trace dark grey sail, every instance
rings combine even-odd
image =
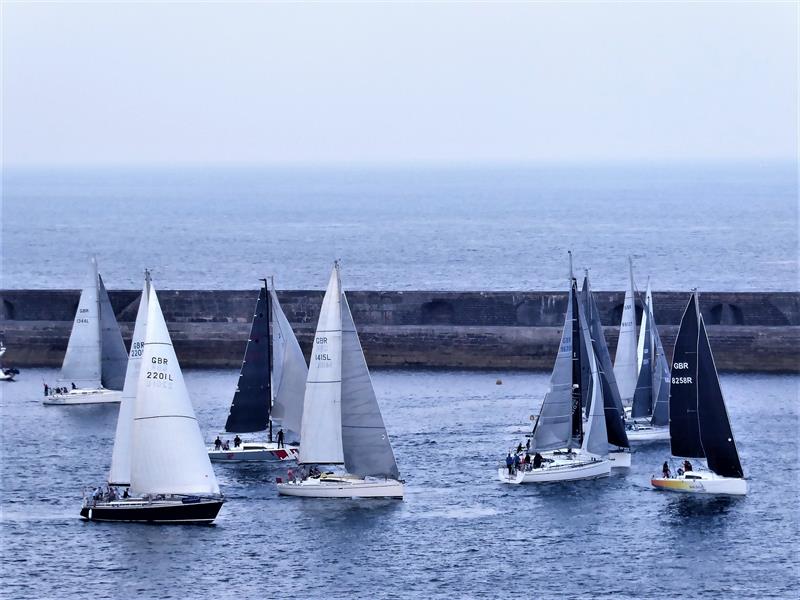
[[[258,298],[237,386],[225,427],[226,432],[237,433],[249,433],[266,430],[269,422],[271,401],[271,382],[270,367],[271,363],[270,348],[270,314],[269,301],[265,284],[261,289]]]
[[[369,476],[399,479],[399,471],[377,401],[369,372],[345,294],[341,293],[342,342],[341,375],[341,438],[346,472],[363,477]]]
[[[641,365],[632,402],[631,415],[632,419],[641,419],[650,417],[652,413],[653,403],[653,379],[651,349],[652,345],[651,332],[651,320],[649,314],[649,307],[647,307],[644,315],[645,321],[645,327]]]
[[[669,425],[670,365],[663,348],[655,321],[651,310],[650,314],[651,332],[653,343],[653,369],[652,396],[653,404],[651,425],[664,427]]]
[[[613,367],[596,303],[592,294],[587,274],[584,279],[582,292],[583,308],[596,358],[599,377],[601,383],[606,419],[606,426],[609,443],[619,447],[626,448],[630,445],[626,434],[624,419],[625,414],[614,374]],[[587,417],[590,406],[589,398],[586,398],[586,411]]]
[[[572,427],[573,355],[572,351],[573,343],[573,288],[570,289],[561,340],[551,376],[549,388],[543,400],[532,436],[532,450],[539,452],[566,448],[572,444]]]
[[[693,292],[683,315],[675,345],[672,363],[669,405],[669,422],[672,454],[676,456],[701,458],[705,457],[700,435],[700,421],[698,415],[698,351],[699,329],[699,311],[695,295]]]
[[[100,324],[101,366],[101,382],[103,387],[110,390],[123,390],[127,367],[128,355],[109,297],[101,276],[98,275]]]
[[[740,478],[744,476],[721,389],[718,376],[702,316],[700,316],[699,328],[697,386],[698,390],[698,406],[701,440],[709,469],[720,476]]]

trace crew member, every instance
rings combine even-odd
[[[279,429],[279,430],[277,434],[277,447],[279,448],[283,448],[284,446],[284,433],[282,429],[283,428]]]

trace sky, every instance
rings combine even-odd
[[[798,5],[794,3],[498,3],[261,3],[207,2],[21,3],[5,1],[2,7],[2,152],[6,166],[339,163],[462,163],[548,161],[779,161],[796,159],[798,146]]]

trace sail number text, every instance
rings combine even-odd
[[[317,352],[314,356],[315,361],[331,361],[330,355],[326,352]],[[315,345],[327,345],[327,337],[321,336],[315,338]]]
[[[693,378],[684,376],[685,377],[671,377],[671,384],[693,384]],[[686,362],[674,362],[673,365],[673,369],[678,370],[688,369],[690,365]]]
[[[138,357],[142,356],[144,347],[144,343],[137,341],[138,342],[133,342],[130,353],[130,357]]]
[[[168,382],[172,382],[173,380],[172,374],[159,371],[152,371],[148,370],[146,373],[146,379]],[[151,357],[151,365],[166,366],[168,363],[168,359],[156,356]]]
[[[85,324],[89,322],[88,318],[84,318],[80,316],[77,316],[75,322],[77,323],[81,323]],[[89,308],[82,308],[78,310],[78,315],[84,314],[89,312]]]

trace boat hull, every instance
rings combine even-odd
[[[223,500],[215,499],[204,499],[195,502],[167,501],[121,500],[119,501],[90,503],[81,508],[80,516],[87,521],[118,522],[125,522],[189,524],[210,524],[215,520],[223,504]]]
[[[213,447],[208,449],[209,458],[213,462],[280,462],[296,460],[298,453],[298,448],[295,446],[289,446],[278,448],[276,443],[253,444],[249,443],[237,448],[232,448],[228,450],[217,450]]]
[[[613,452],[609,452],[608,458],[611,463],[611,469],[628,469],[631,467],[632,453],[629,451],[617,451]]]
[[[630,443],[670,442],[670,436],[669,427],[640,426],[625,430]]]
[[[671,478],[661,478],[653,477],[650,484],[657,489],[667,491],[684,493],[739,496],[747,494],[747,483],[745,479],[723,477],[710,473],[691,471],[687,479],[686,474]]]
[[[371,480],[353,479],[339,479],[311,478],[301,481],[281,482],[277,484],[279,495],[315,498],[393,498],[402,499],[404,495],[404,483],[391,479],[384,480],[380,479]]]
[[[72,390],[65,394],[55,394],[47,396],[43,399],[43,404],[52,406],[61,405],[107,404],[112,403],[119,403],[121,400],[121,392],[112,390],[101,389],[95,390]]]
[[[547,464],[537,469],[526,470],[518,470],[514,475],[509,475],[507,468],[498,468],[498,477],[501,482],[509,484],[549,483],[575,481],[587,479],[593,479],[610,476],[611,461],[604,459],[594,460],[574,459],[572,460],[558,460],[553,463]]]

